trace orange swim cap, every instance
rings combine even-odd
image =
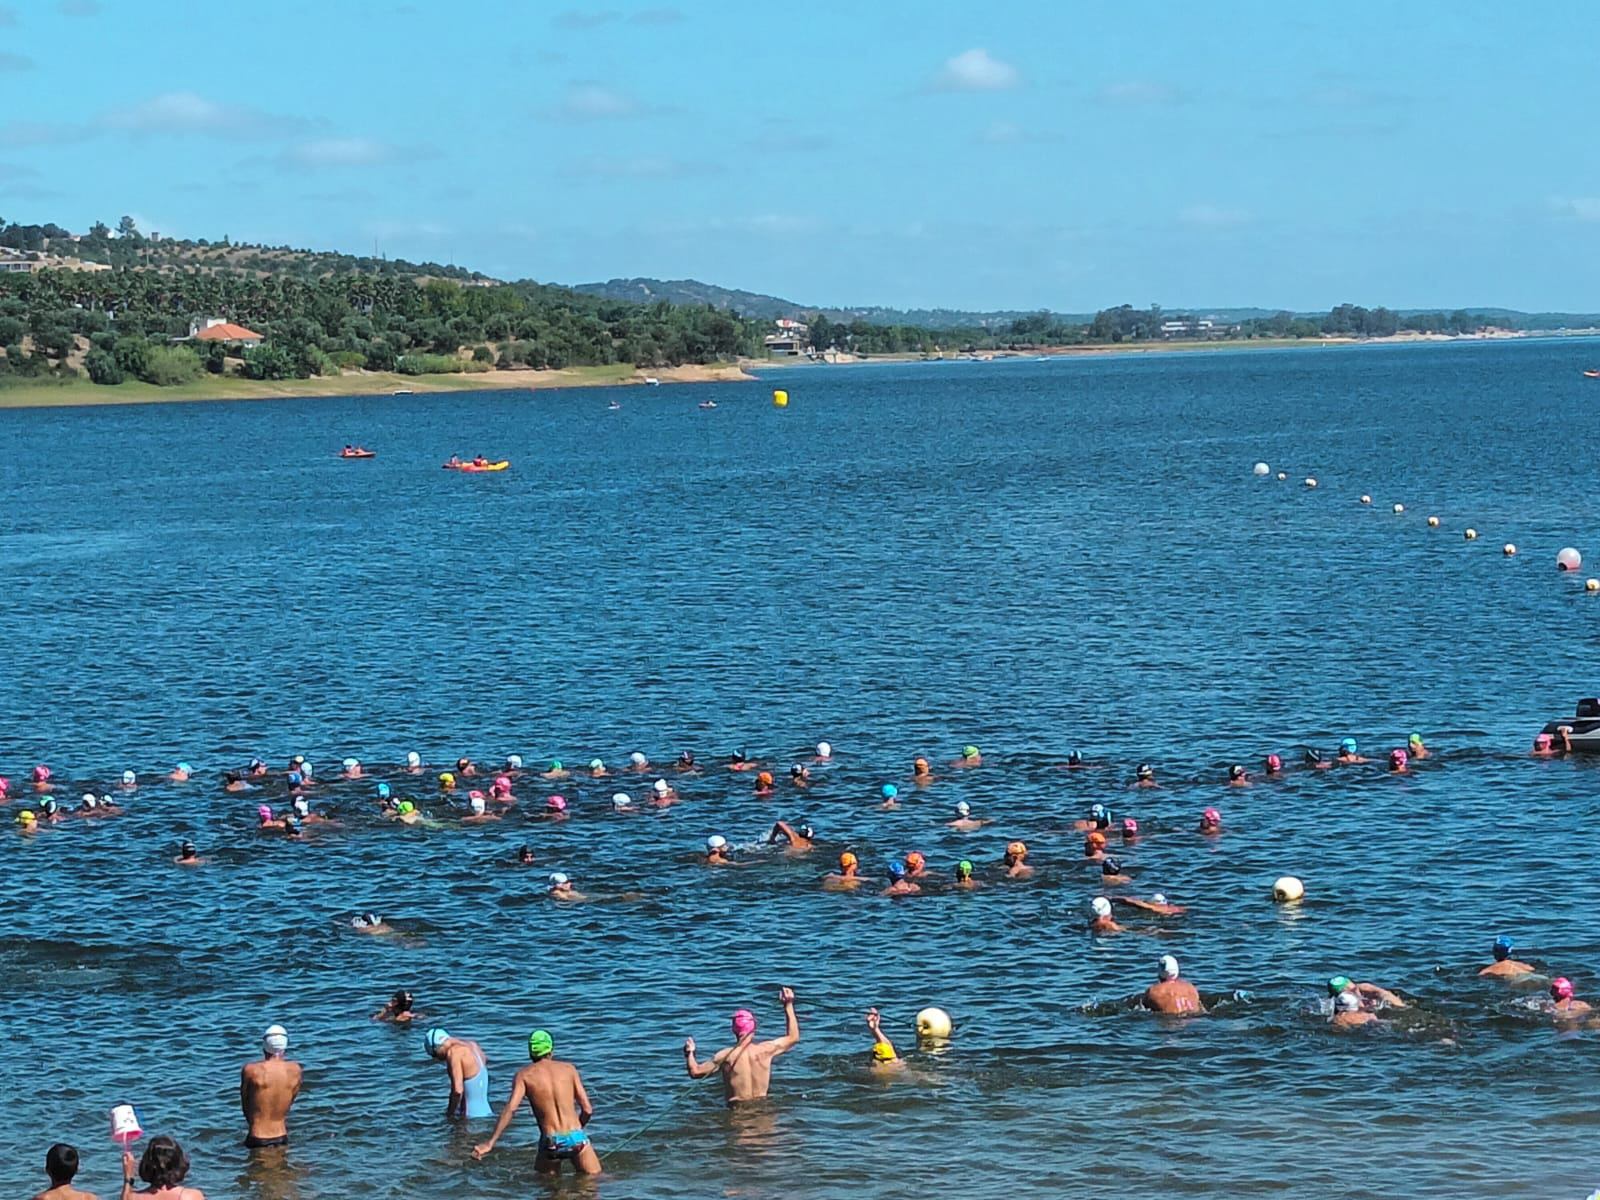
[[[1007,855],[1019,859],[1026,856],[1028,850],[1024,842],[1018,841],[1013,841],[1007,845]],[[1099,836],[1101,845],[1105,842],[1103,835],[1096,834],[1095,836]]]
[[[847,851],[840,855],[839,862],[841,869],[847,869],[858,864],[857,856],[851,852]]]
[[[907,854],[904,861],[907,869],[913,871],[922,869],[925,865],[925,858],[920,852],[912,851]]]
[[[757,775],[757,783],[762,786],[770,786],[773,782],[773,777],[771,773],[763,771]]]
[[[1107,844],[1107,840],[1104,834],[1098,831],[1094,831],[1087,836],[1085,844],[1089,847],[1096,848],[1102,848]]]

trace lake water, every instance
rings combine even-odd
[[[399,986],[434,1020],[485,1045],[497,1106],[537,1025],[586,1073],[606,1197],[1106,1196],[1580,1197],[1600,1183],[1600,1031],[1559,1033],[1516,992],[1475,978],[1497,933],[1593,999],[1599,983],[1600,776],[1590,762],[1527,757],[1536,728],[1595,691],[1600,605],[1582,579],[1600,570],[1596,345],[1569,341],[1165,355],[1037,362],[791,369],[742,385],[0,412],[0,771],[16,780],[47,761],[71,798],[134,767],[150,781],[184,758],[201,781],[141,786],[124,818],[0,836],[0,1007],[8,1015],[0,1084],[14,1114],[0,1192],[28,1194],[54,1139],[85,1150],[84,1187],[116,1194],[105,1110],[131,1100],[148,1130],[178,1136],[207,1195],[277,1198],[589,1195],[589,1184],[536,1182],[526,1113],[486,1164],[442,1118],[446,1080],[412,1033],[367,1018]],[[559,825],[532,818],[549,787],[524,779],[516,816],[476,829],[395,765],[414,749],[428,761],[671,758],[687,747],[713,767],[665,811],[611,814],[612,781],[562,785],[574,815]],[[353,754],[445,822],[428,831],[381,822],[368,783],[321,783],[314,801],[346,826],[295,845],[253,830],[257,796],[221,792],[221,769],[301,752],[326,776]],[[750,1006],[775,1031],[779,983],[797,989],[803,1042],[777,1065],[771,1102],[729,1114],[714,1080],[686,1089],[680,1042],[724,1045],[729,1011]],[[1097,940],[1083,933],[1083,904],[1099,890],[1067,825],[1097,800],[1149,832],[1124,855],[1136,895],[1164,892],[1189,914]],[[236,1074],[272,1021],[286,1023],[307,1076],[285,1169],[246,1164]],[[920,849],[941,874],[970,856],[987,886],[900,901],[820,891],[816,879],[848,845],[876,877],[888,856]],[[1226,767],[1357,737],[1377,757],[1416,729],[1436,753],[1411,777],[1352,767],[1229,790]],[[1403,990],[1419,1011],[1372,1035],[1334,1035],[1317,1009],[1325,979],[1341,972]],[[1208,998],[1247,989],[1212,1017],[1178,1024],[1124,1008],[1168,951]],[[741,747],[783,774],[822,737],[837,751],[810,794],[754,799],[749,777],[714,768]],[[945,763],[969,742],[987,758],[881,812],[875,797],[921,753]],[[813,823],[823,844],[807,861],[751,849],[778,816]],[[928,1003],[950,1010],[957,1034],[940,1053],[915,1053],[911,1017]],[[867,1069],[869,1004],[911,1060],[889,1078]],[[1029,841],[1038,878],[1008,885],[994,864],[1012,837]],[[712,832],[741,845],[748,869],[708,872],[696,852]],[[549,870],[567,871],[596,902],[558,908],[541,893]],[[439,471],[445,456],[481,452],[514,464],[496,476]],[[1276,908],[1267,893],[1283,872],[1306,879],[1306,903]],[[971,836],[944,827],[960,799],[996,823]],[[199,871],[169,865],[183,835],[215,861]],[[348,927],[370,908],[400,932],[375,940]],[[1574,577],[1553,568],[1568,543],[1596,559]],[[1157,767],[1161,791],[1125,790],[1139,760]],[[1190,831],[1212,803],[1229,831],[1209,841]],[[502,865],[522,841],[538,855],[532,871]],[[378,450],[370,462],[333,457],[347,440]],[[1073,748],[1107,767],[1058,771]],[[1290,481],[1251,476],[1259,459]]]

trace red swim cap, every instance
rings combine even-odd
[[[1566,977],[1558,977],[1552,980],[1550,987],[1551,996],[1558,1001],[1572,998],[1574,991],[1572,983]]]

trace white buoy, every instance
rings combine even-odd
[[[1506,543],[1503,547],[1503,554],[1508,557],[1515,556],[1517,552],[1517,549],[1515,545],[1511,543]]]
[[[1477,531],[1473,528],[1468,527],[1464,532],[1464,536],[1465,540],[1475,540],[1477,537]]]
[[[1270,474],[1270,468],[1268,464],[1264,462],[1257,462],[1253,468],[1253,475],[1260,477],[1264,477]]]
[[[1582,560],[1580,553],[1574,548],[1567,547],[1559,551],[1556,559],[1558,568],[1563,571],[1576,571],[1581,566]]]
[[[1587,580],[1585,585],[1586,591],[1591,593],[1600,591],[1600,579],[1592,578]]]
[[[1427,519],[1427,526],[1437,528],[1440,523],[1438,516],[1429,516]]]
[[[1290,903],[1297,902],[1304,897],[1304,886],[1301,880],[1292,876],[1284,876],[1275,881],[1273,888],[1273,898],[1276,903]]]
[[[1359,499],[1360,503],[1364,505],[1370,505],[1372,501],[1371,496],[1367,494],[1362,494]]]
[[[1393,505],[1392,511],[1396,514],[1400,514],[1404,512],[1404,504],[1397,503]]]
[[[1318,481],[1313,477],[1307,477],[1304,481],[1305,487],[1315,489],[1318,485]]]
[[[952,1021],[947,1012],[940,1008],[930,1006],[918,1012],[915,1019],[917,1033],[919,1038],[936,1039],[946,1039],[950,1037],[952,1029]]]
[[[1278,481],[1284,481],[1288,479],[1286,472],[1279,472],[1276,477]]]

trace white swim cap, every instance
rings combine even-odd
[[[469,797],[469,804],[472,811],[476,814],[481,814],[485,812],[486,808],[486,800],[481,794],[475,794]]]
[[[965,800],[957,803],[956,810],[959,816],[964,818],[970,815],[970,805]]]
[[[417,767],[421,765],[421,757],[417,752],[413,751],[407,754],[406,762],[409,767]]]
[[[82,802],[92,807],[97,799],[95,793],[91,792],[85,792],[81,798]]]
[[[1353,988],[1342,992],[1335,997],[1334,1004],[1335,1011],[1340,1012],[1360,1011],[1361,1007],[1361,1000],[1359,995]]]
[[[289,1043],[288,1035],[284,1027],[277,1024],[272,1024],[264,1032],[262,1042],[264,1050],[269,1053],[282,1053],[287,1050]]]
[[[613,793],[611,799],[611,803],[614,810],[623,810],[631,808],[633,803],[630,795],[624,792]]]
[[[345,770],[352,770],[360,765],[359,760],[353,757],[348,757],[343,760],[342,765]]]
[[[1103,896],[1093,898],[1090,905],[1090,909],[1093,915],[1099,919],[1111,916],[1112,909],[1110,901]]]
[[[298,768],[303,777],[307,779],[312,778],[312,764],[308,761],[303,761]]]
[[[302,796],[296,796],[293,801],[293,807],[296,813],[303,817],[309,814],[309,802]]]
[[[125,770],[122,774],[121,780],[125,784],[132,784],[136,782],[136,775],[134,771],[130,770]]]
[[[598,757],[591,760],[588,765],[591,771],[595,771],[604,770],[604,761]]]
[[[1179,977],[1179,964],[1175,957],[1169,954],[1162,956],[1159,962],[1159,970],[1162,980],[1172,980]]]
[[[706,844],[708,851],[714,851],[725,848],[727,844],[726,838],[720,835],[713,835],[707,838]]]
[[[831,744],[825,741],[822,741],[816,744],[816,753],[818,757],[826,758],[831,756]]]
[[[571,882],[566,874],[557,872],[553,873],[549,876],[549,883],[553,886],[561,886]]]
[[[1153,903],[1164,905],[1167,903],[1167,899],[1164,894],[1156,893],[1151,898]]]
[[[665,794],[671,790],[670,784],[664,779],[657,779],[653,785],[653,790],[658,794]]]
[[[630,763],[635,766],[644,766],[648,764],[648,758],[641,752],[635,751],[630,754],[629,759]]]
[[[511,754],[506,757],[505,766],[509,769],[517,770],[523,768],[523,760],[521,756],[516,754]]]

